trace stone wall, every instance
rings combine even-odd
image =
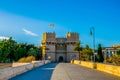
[[[68,44],[67,47],[67,52],[69,53],[70,52],[74,52],[74,44]]]
[[[50,60],[54,62],[55,60],[55,45],[53,44],[47,44],[47,48],[50,50],[46,50],[46,58],[48,61],[50,56]]]
[[[75,60],[79,59],[79,53],[74,51],[74,46],[75,48],[74,43],[71,44],[68,44],[67,47],[67,62],[68,62],[73,59],[77,59]]]
[[[95,70],[96,67],[94,63],[92,62],[81,61],[80,64],[86,67],[90,68],[94,68]]]
[[[48,57],[46,59],[51,60],[53,62],[57,61],[55,59],[55,53],[51,53],[53,52],[49,53],[46,53],[46,57]],[[49,58],[50,56],[50,59]]]
[[[79,59],[79,53],[77,52],[70,52],[68,53],[67,54],[67,62],[70,62],[72,59],[77,60]]]
[[[120,66],[109,65],[105,64],[97,63],[96,65],[96,69],[100,71],[106,72],[117,76],[120,76]]]
[[[14,62],[13,64],[12,62],[12,67],[15,67],[25,65],[26,65],[30,63],[22,63]]]
[[[94,69],[105,72],[111,74],[118,76],[120,76],[120,66],[109,65],[107,64],[98,63],[88,62],[84,61],[74,60],[75,61],[71,61],[71,63],[83,66]]]
[[[8,79],[20,74],[21,74],[32,69],[36,67],[41,66],[45,64],[50,63],[50,61],[48,60],[44,61],[46,62],[40,61],[34,61],[30,63],[22,63],[24,64],[20,63],[13,63],[12,67],[13,65],[13,67],[2,69],[0,71],[0,80],[8,80]]]
[[[47,53],[52,52],[54,53],[55,51],[55,45],[53,44],[47,44],[48,51],[47,49],[46,52],[49,52]]]

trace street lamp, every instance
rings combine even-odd
[[[90,29],[90,35],[93,36],[93,49],[94,61],[95,63],[95,29],[96,28],[92,27]]]
[[[51,60],[51,56],[48,56],[48,60]]]

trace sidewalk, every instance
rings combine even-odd
[[[112,75],[102,72],[92,69],[76,65],[68,63],[59,63],[56,67],[52,75],[51,80],[120,80],[120,77],[119,77]]]

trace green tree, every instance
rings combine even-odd
[[[42,47],[38,47],[40,48],[36,47],[36,60],[38,60],[42,59]]]
[[[42,47],[38,48],[33,44],[19,43],[18,43],[14,40],[13,40],[11,36],[8,40],[6,39],[0,41],[0,62],[9,62],[18,61],[20,58],[29,56],[33,55],[37,60],[41,59],[42,55],[42,48],[40,48]]]
[[[9,53],[7,57],[10,61],[11,62],[13,62],[15,58],[14,54],[16,46],[16,44],[15,40],[11,39],[13,38],[11,36],[7,41]]]
[[[36,57],[36,50],[34,48],[30,48],[28,52],[28,56],[32,56]]]
[[[117,53],[117,55],[120,55],[120,50],[118,50]]]
[[[82,60],[88,61],[91,60],[91,56],[93,55],[93,52],[91,48],[88,47],[90,46],[86,45],[82,50],[81,52],[82,56]]]
[[[0,62],[5,62],[9,53],[8,49],[6,48],[8,47],[7,44],[7,40],[3,39],[5,40],[0,41],[0,51],[1,49],[0,54]]]
[[[21,44],[17,44],[17,46],[15,52],[14,51],[15,61],[16,61],[22,57],[27,57],[28,55],[27,56],[26,44],[20,43]]]
[[[1,49],[0,53],[1,57],[0,55],[0,62],[12,62],[13,61],[15,56],[14,55],[15,47],[16,43],[12,38],[11,36],[8,40],[4,39],[5,40],[0,41],[0,51]]]
[[[98,48],[97,61],[99,62],[103,62],[104,61],[104,57],[103,57],[101,44],[98,44]]]
[[[79,54],[79,58],[81,61],[81,55],[82,47],[80,46],[80,42],[76,42],[74,47],[74,51],[77,51]]]

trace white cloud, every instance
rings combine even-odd
[[[27,34],[33,36],[39,36],[35,33],[33,33],[33,32],[23,28],[22,30]]]
[[[1,36],[0,36],[0,40],[7,39],[8,41],[9,37]]]

